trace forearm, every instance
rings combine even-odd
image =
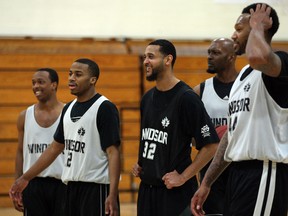
[[[16,154],[15,165],[15,179],[19,178],[23,173],[23,155],[22,151],[20,151],[18,150]]]
[[[119,182],[120,176],[120,153],[118,147],[114,146],[110,150],[108,154],[109,166],[110,187],[110,189],[109,195],[111,195],[117,197],[118,193]]]
[[[62,144],[60,144],[54,141],[42,154],[38,160],[31,166],[29,170],[22,175],[22,176],[24,179],[29,181],[35,177],[50,165],[63,150],[64,149],[64,145]]]
[[[224,160],[224,156],[228,143],[228,133],[226,132],[223,136],[219,144],[218,148],[214,157],[206,173],[202,182],[205,186],[210,187],[218,177],[225,169],[225,168],[231,163]]]
[[[199,150],[195,158],[190,166],[189,166],[183,171],[181,175],[185,180],[185,182],[197,174],[213,157],[214,156],[218,146],[219,145],[215,143],[204,146],[200,151]]]

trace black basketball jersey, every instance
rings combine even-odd
[[[211,122],[209,117],[204,108],[204,106],[200,99],[193,91],[190,87],[183,82],[180,82],[170,90],[165,92],[161,92],[155,88],[153,88],[145,94],[141,102],[141,132],[139,152],[139,159],[138,163],[142,167],[142,171],[140,175],[142,181],[147,184],[154,185],[163,185],[162,179],[163,175],[176,169],[180,174],[192,163],[191,158],[191,141],[193,136],[197,136],[197,140],[203,139],[203,146],[206,143],[218,142],[217,135]],[[183,110],[183,101],[189,99],[189,104],[194,104],[191,106],[200,106],[200,108],[190,109],[186,107]],[[191,119],[191,123],[195,118],[195,125],[186,125],[182,118],[187,118]],[[193,112],[197,110],[201,110],[201,112]],[[188,97],[183,97],[184,94],[189,96]],[[201,123],[197,120],[201,119]]]

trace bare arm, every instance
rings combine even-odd
[[[198,152],[192,164],[190,165],[180,174],[175,170],[172,172],[165,174],[162,178],[167,188],[169,189],[183,185],[185,182],[197,174],[213,157],[214,156],[218,146],[218,143],[212,143],[214,144],[209,144],[205,146],[199,151]]]
[[[191,207],[192,213],[196,216],[200,216],[204,215],[204,212],[202,208],[203,204],[205,201],[210,191],[210,189],[212,185],[218,177],[227,167],[227,166],[231,163],[224,160],[224,154],[226,150],[228,143],[228,133],[226,132],[223,136],[219,144],[218,148],[214,157],[204,177],[199,189],[197,191],[194,195],[191,201]]]
[[[25,110],[21,112],[17,120],[18,139],[18,144],[15,161],[15,179],[19,178],[23,173],[23,146],[24,130],[24,126],[25,120],[26,110]],[[15,201],[13,201],[13,202],[15,209],[21,212],[25,211],[24,210],[24,208],[23,203],[19,203]]]
[[[119,147],[115,145],[112,145],[106,149],[107,155],[108,153],[109,166],[110,186],[110,191],[105,203],[105,208],[106,214],[108,214],[111,216],[117,216],[118,214],[119,209],[117,201],[120,172],[120,154]]]
[[[39,159],[35,162],[31,168],[16,180],[12,186],[9,193],[11,198],[15,201],[20,202],[22,202],[22,192],[26,187],[31,179],[32,179],[49,166],[64,149],[64,145],[55,141],[53,141],[51,145],[43,152]]]
[[[19,178],[23,173],[23,145],[24,131],[24,127],[26,110],[24,111],[22,111],[19,116],[17,121],[18,139],[18,145],[16,154],[15,165],[15,179]]]
[[[281,60],[273,51],[270,44],[271,40],[267,34],[267,30],[271,28],[273,21],[269,16],[272,9],[264,4],[258,4],[255,11],[251,10],[250,12],[251,14],[250,23],[251,31],[247,42],[246,51],[246,55],[249,63],[252,68],[261,71],[269,76],[276,77],[280,74],[281,68]]]

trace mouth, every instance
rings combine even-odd
[[[68,86],[70,90],[71,90],[75,89],[77,85],[74,83],[69,83]]]
[[[146,66],[146,74],[149,75],[147,74],[151,73],[152,69],[150,66]]]
[[[36,91],[34,91],[35,96],[40,96],[42,93],[42,91],[38,90]]]

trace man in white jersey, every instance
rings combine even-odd
[[[271,41],[279,26],[277,12],[264,2],[247,6],[237,20],[232,38],[238,47],[237,54],[246,53],[249,64],[242,69],[232,87],[230,94],[228,113],[229,111],[228,131],[221,140],[216,154],[198,190],[191,201],[191,208],[195,216],[204,215],[202,206],[209,193],[212,184],[222,171],[231,163],[226,195],[224,215],[229,216],[233,215],[274,216],[287,216],[288,210],[288,138],[287,134],[288,126],[288,53],[280,51],[272,52]]]
[[[120,153],[119,148],[120,142],[119,115],[116,106],[105,97],[96,92],[95,85],[98,79],[100,71],[98,65],[93,61],[89,59],[78,59],[72,65],[69,72],[69,88],[72,94],[78,96],[75,100],[65,105],[62,112],[60,122],[54,136],[54,140],[50,146],[30,169],[17,179],[10,191],[10,195],[15,201],[19,201],[21,192],[32,178],[51,164],[58,155],[64,150],[65,157],[63,173],[61,178],[63,182],[67,184],[66,207],[66,214],[70,216],[106,216],[104,215],[116,216],[120,214],[119,208],[118,189],[120,174]]]
[[[235,67],[236,55],[233,40],[226,38],[219,38],[212,41],[208,49],[208,66],[207,73],[216,74],[215,76],[208,79],[198,85],[193,89],[200,97],[216,129],[218,126],[226,126],[228,122],[228,101],[231,88],[238,74]],[[206,214],[222,214],[224,210],[225,189],[229,172],[229,169],[226,169],[212,186],[210,193],[205,203],[203,208]],[[201,182],[210,164],[209,162],[200,172],[200,182]]]
[[[38,102],[20,113],[17,123],[18,133],[18,146],[16,160],[16,168],[15,177],[18,178],[32,166],[51,143],[60,119],[60,115],[64,104],[57,100],[56,94],[59,80],[57,72],[50,68],[41,68],[32,76],[32,89],[38,101]],[[64,194],[66,186],[62,183],[61,178],[64,162],[64,156],[62,153],[49,167],[40,173],[30,181],[28,186],[23,192],[23,203],[13,202],[16,210],[23,211],[25,216],[35,216],[39,215],[48,216],[62,216],[64,213]]]

